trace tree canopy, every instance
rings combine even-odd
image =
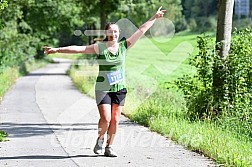
[[[174,23],[176,31],[181,31],[191,27],[210,27],[206,24],[211,24],[211,20],[207,19],[207,23],[203,24],[201,22],[204,18],[216,15],[217,5],[215,0],[208,0],[204,3],[198,0],[121,0],[123,1],[115,0],[75,0],[71,1],[65,0],[58,1],[48,0],[11,0],[13,1],[2,0],[0,4],[0,23],[1,27],[0,42],[0,67],[15,65],[30,59],[43,57],[42,46],[46,45],[57,46],[62,46],[74,44],[80,45],[93,43],[92,37],[87,37],[83,35],[84,30],[89,29],[103,29],[106,23],[112,21],[116,21],[122,18],[127,18],[138,27],[152,16],[160,6],[167,10],[165,17],[170,19]],[[76,30],[81,33],[75,34]]]

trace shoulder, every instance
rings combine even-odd
[[[99,48],[98,43],[94,43],[96,44],[93,44],[93,47],[96,54],[99,54]]]
[[[102,40],[101,42],[97,42],[94,47],[95,50],[97,55],[99,56],[100,55],[104,55],[105,50],[106,52],[107,47],[106,46],[106,42],[105,44]]]
[[[124,36],[120,41],[119,43],[124,47],[127,49],[128,47],[127,40]]]

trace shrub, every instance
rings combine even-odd
[[[199,53],[193,57],[190,64],[195,66],[197,69],[197,74],[193,76],[185,76],[177,81],[178,87],[181,88],[184,93],[186,101],[187,101],[188,113],[191,119],[218,119],[220,123],[229,128],[235,130],[251,137],[252,137],[252,106],[251,102],[252,98],[252,55],[252,28],[247,28],[240,31],[234,31],[232,40],[230,52],[225,60],[221,59],[216,55],[215,44],[210,38],[205,35],[198,37],[198,43]],[[213,78],[221,78],[224,82],[224,84],[219,86],[213,85]]]

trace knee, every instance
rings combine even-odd
[[[120,118],[121,117],[112,117],[110,123],[110,124],[114,124],[115,125],[119,124]]]
[[[104,118],[100,118],[100,121],[105,124],[106,122],[107,125],[110,124],[111,120],[111,117],[102,117]]]

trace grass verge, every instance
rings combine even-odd
[[[251,140],[241,135],[232,132],[222,127],[218,124],[214,122],[208,121],[189,121],[186,116],[186,108],[184,108],[184,101],[179,92],[168,90],[164,91],[163,89],[162,93],[158,93],[154,95],[147,100],[132,114],[130,116],[131,119],[139,123],[149,127],[150,129],[159,133],[166,137],[171,139],[179,144],[184,146],[189,149],[202,154],[215,160],[219,165],[230,166],[234,166],[247,167],[252,166],[252,157],[251,159],[252,151],[252,145]]]

